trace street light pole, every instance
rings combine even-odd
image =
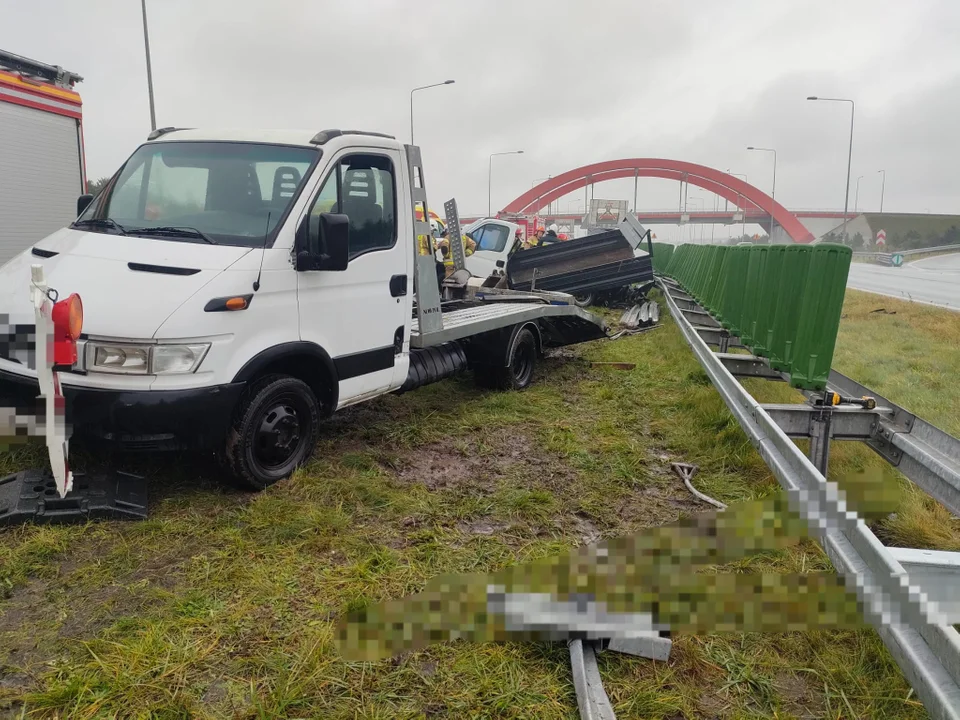
[[[410,129],[411,145],[414,145],[414,109],[413,96],[414,92],[440,86],[454,84],[455,80],[446,80],[446,81],[418,87],[414,88],[410,91]]]
[[[884,212],[883,211],[883,204],[885,184],[885,170],[880,170],[878,171],[882,176],[881,199],[880,202],[880,213]]]
[[[857,180],[856,186],[855,197],[855,215],[858,211],[859,192],[860,182],[864,176],[859,176]]]
[[[699,202],[700,204],[699,210],[703,211],[704,207],[704,201],[702,197],[698,196],[690,196],[688,200]],[[692,224],[690,233],[691,235],[691,240],[694,240],[695,238],[693,231]],[[702,235],[703,235],[702,224],[701,226],[701,243],[703,238]]]
[[[494,156],[518,154],[523,154],[523,150],[519,150],[517,151],[509,151],[494,153],[490,154],[489,158],[488,167],[488,217],[492,217],[492,160]]]
[[[851,106],[850,137],[849,145],[844,208],[844,220],[842,230],[842,236],[844,241],[846,241],[846,233],[849,191],[852,157],[852,151],[854,131],[855,102],[851,99],[835,98],[822,98],[815,96],[809,96],[806,100],[819,101],[850,102]]]
[[[719,196],[714,194],[715,199],[714,206],[714,216],[713,221],[715,221],[711,223],[711,245],[713,245],[715,241],[716,215],[718,210],[718,206]]]
[[[146,10],[146,0],[141,0],[144,39],[149,103],[151,122],[151,130],[156,130],[157,127],[155,113],[155,105],[152,76],[151,56],[149,43],[148,26]]]
[[[552,176],[548,176],[544,178],[539,178],[533,181],[531,188],[535,187],[535,186],[543,181],[552,179]],[[541,197],[542,199],[542,194],[537,197],[537,205],[536,214],[539,214],[541,209],[540,203]]]
[[[750,146],[746,149],[750,150],[772,152],[774,161],[773,165],[772,202],[770,213],[770,221],[769,242],[773,244],[775,198],[776,180],[777,154],[775,149]]]
[[[742,236],[746,235],[745,230],[745,219],[746,209],[745,204],[742,200],[742,196],[738,191],[738,204],[741,209],[742,213]],[[727,173],[733,176],[738,177],[742,176],[745,183],[748,182],[746,174],[742,173],[731,173],[728,168]]]

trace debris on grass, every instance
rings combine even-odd
[[[698,466],[692,464],[682,463],[672,463],[671,467],[674,471],[682,480],[684,484],[690,492],[698,498],[722,510],[726,509],[727,505],[697,490],[692,484],[692,479],[699,470]]]
[[[632,370],[636,368],[636,363],[620,362],[591,362],[591,367],[607,367],[620,370]]]

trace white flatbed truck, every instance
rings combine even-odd
[[[130,450],[188,446],[215,451],[236,481],[260,490],[287,476],[312,454],[323,419],[344,407],[390,393],[407,391],[471,368],[482,385],[519,389],[528,386],[542,349],[605,337],[605,323],[560,294],[482,292],[441,302],[430,224],[416,218],[428,206],[419,149],[381,134],[352,131],[206,131],[166,128],[151,133],[96,198],[81,196],[78,220],[31,246],[0,269],[0,314],[9,319],[0,332],[0,406],[34,403],[38,390],[36,359],[30,345],[35,310],[30,298],[31,274],[41,271],[47,286],[82,299],[84,318],[74,365],[58,369],[73,434],[108,441]]]

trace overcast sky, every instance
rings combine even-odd
[[[748,144],[778,149],[777,198],[790,209],[842,208],[849,136],[849,105],[806,101],[808,95],[854,98],[857,104],[850,203],[860,174],[860,209],[877,210],[880,202],[880,169],[886,169],[885,211],[960,213],[960,179],[952,168],[960,157],[960,0],[794,0],[661,1],[643,0],[344,0],[148,0],[158,124],[197,127],[347,127],[388,132],[409,142],[409,88],[454,78],[456,84],[416,93],[415,139],[423,147],[431,205],[455,195],[463,214],[486,213],[488,154],[521,148],[525,154],[494,158],[493,204],[496,211],[538,180],[592,162],[631,157],[680,159],[747,174],[749,181],[769,193],[772,180],[771,156],[745,150]],[[111,175],[150,130],[139,0],[0,0],[0,48],[80,73],[89,176]],[[676,208],[679,186],[673,181],[641,179],[639,208]],[[632,200],[633,180],[599,184],[594,196]],[[712,208],[714,195],[691,187],[690,194]],[[583,191],[561,202],[573,210]]]

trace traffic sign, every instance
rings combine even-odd
[[[903,263],[903,256],[899,253],[894,253],[891,258],[892,265],[895,267],[901,267]]]
[[[881,229],[877,232],[876,239],[876,245],[885,245],[886,235],[885,230]]]

